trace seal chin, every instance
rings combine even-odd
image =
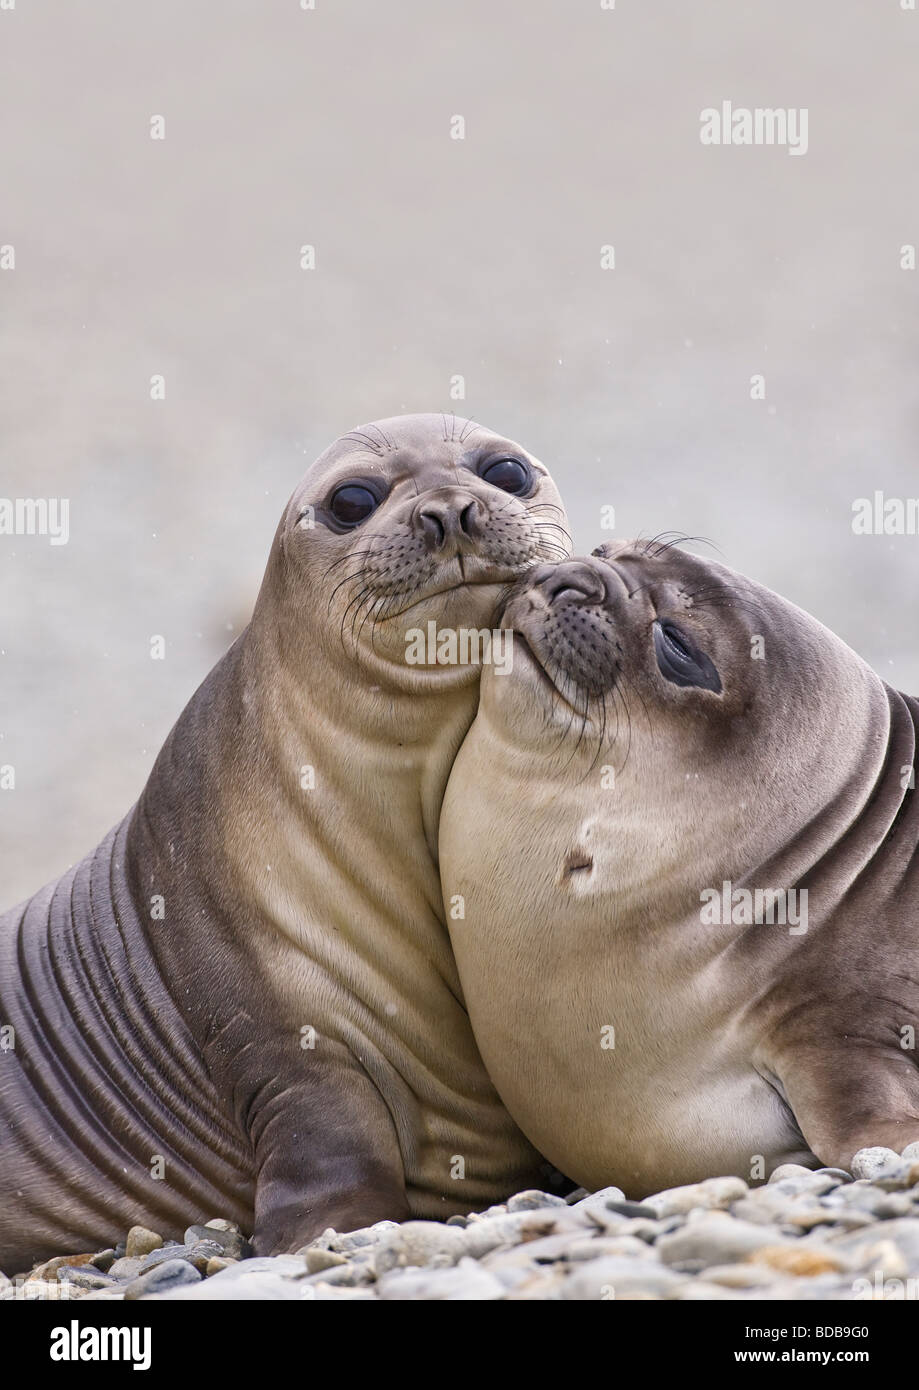
[[[609,615],[598,579],[593,589],[583,582],[575,588],[571,575],[561,574],[568,566],[554,566],[535,572],[527,587],[514,595],[506,607],[501,624],[513,632],[513,667],[559,715],[568,720],[573,713],[584,726],[595,721],[602,725],[604,698],[615,690],[619,669],[617,651],[609,641]]]
[[[526,631],[524,627],[505,623],[501,625],[512,632],[512,651],[511,670],[516,677],[524,682],[547,712],[570,724],[572,716],[585,726],[591,723],[589,697],[564,670],[545,650],[544,640],[540,631]]]

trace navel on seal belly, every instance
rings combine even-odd
[[[0,920],[0,1021],[14,1031],[15,1047],[0,1054],[0,1135],[4,1180],[0,1185],[0,1266],[16,1272],[34,1259],[101,1248],[134,1222],[178,1237],[191,1224],[222,1214],[239,1221],[261,1253],[298,1247],[331,1224],[344,1231],[384,1218],[445,1215],[489,1203],[541,1178],[540,1160],[499,1102],[474,1043],[446,934],[435,855],[438,816],[450,764],[475,711],[480,665],[417,642],[417,630],[489,629],[509,586],[533,565],[569,553],[564,507],[546,468],[519,445],[469,421],[419,414],[350,430],[317,460],[290,501],[279,526],[251,624],[203,683],[169,735],[136,807],[83,864]]]
[[[845,1167],[859,1147],[882,1145],[899,1150],[919,1137],[919,1075],[912,1043],[919,1014],[919,811],[914,785],[918,702],[891,689],[823,625],[758,584],[709,561],[665,545],[626,543],[532,571],[509,603],[503,623],[515,633],[511,673],[485,672],[477,717],[454,764],[441,819],[440,854],[444,899],[464,901],[464,918],[449,925],[470,1018],[488,1070],[509,1110],[541,1152],[587,1187],[618,1183],[635,1196],[726,1171],[754,1180],[785,1160]]]

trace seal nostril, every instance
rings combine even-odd
[[[418,505],[413,514],[413,523],[416,533],[420,535],[429,551],[440,551],[448,546],[476,539],[481,535],[484,510],[480,501],[464,490],[450,489],[448,495],[427,499]]]
[[[574,559],[555,565],[535,581],[542,590],[545,599],[550,605],[565,602],[576,604],[604,604],[607,594],[604,579],[593,564]]]
[[[575,586],[570,583],[562,582],[549,591],[550,602],[555,603],[563,599],[579,603],[595,602],[598,597],[596,593],[588,592],[584,589]]]
[[[479,504],[474,498],[460,513],[459,519],[461,531],[471,537],[478,535],[480,530],[479,521]]]
[[[423,535],[429,549],[437,549],[443,546],[445,540],[446,532],[440,516],[432,510],[425,510],[419,514]]]

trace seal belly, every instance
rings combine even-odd
[[[540,1014],[535,996],[528,996],[516,1007],[509,1002],[500,1020],[473,1010],[473,1030],[482,1038],[484,1059],[506,1105],[533,1145],[571,1179],[590,1190],[617,1184],[631,1200],[718,1174],[733,1174],[755,1184],[785,1162],[817,1166],[782,1095],[751,1064],[751,1039],[724,1029],[715,1015],[684,997],[676,1017],[694,1021],[694,1035],[679,1029],[658,1000],[654,1013],[616,999],[607,1012],[618,1019],[616,1048],[607,1051],[598,1045],[600,1026],[579,1016],[576,998],[544,1003]],[[653,997],[648,981],[633,980],[635,996]],[[513,1052],[507,1039],[527,1036],[528,1049]],[[560,965],[547,976],[559,979]],[[595,977],[601,969],[594,963],[590,969]]]
[[[717,1174],[733,1174],[752,1184],[765,1180],[780,1165],[791,1162],[810,1167],[820,1166],[801,1137],[792,1114],[775,1090],[751,1067],[735,1060],[718,1071],[707,1067],[692,1086],[685,1071],[651,1078],[639,1093],[625,1097],[614,1089],[605,1108],[608,1124],[607,1136],[597,1135],[593,1153],[608,1153],[614,1161],[612,1170],[604,1168],[591,1175],[597,1183],[614,1181],[625,1189],[630,1197],[641,1198],[667,1188],[694,1183]]]
[[[224,1214],[251,1228],[253,1184],[245,1140],[233,1130],[187,1028],[157,970],[139,917],[126,889],[122,869],[127,817],[91,855],[25,904],[0,917],[0,1027],[6,1027],[0,1058],[0,1267],[10,1272],[62,1251],[94,1250],[119,1239],[126,1226],[146,1223],[167,1237],[180,1235],[190,1222]]]

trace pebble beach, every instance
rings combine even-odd
[[[218,1217],[188,1228],[181,1243],[135,1225],[116,1248],[57,1257],[26,1272],[0,1274],[0,1300],[433,1300],[437,1301],[598,1300],[898,1300],[919,1298],[919,1143],[898,1154],[885,1148],[864,1149],[855,1156],[850,1172],[785,1165],[756,1187],[735,1176],[714,1177],[632,1202],[615,1186],[591,1193],[579,1190],[565,1197],[526,1190],[483,1212],[437,1221],[383,1222],[351,1233],[327,1230],[296,1253],[256,1258],[239,1227]]]

